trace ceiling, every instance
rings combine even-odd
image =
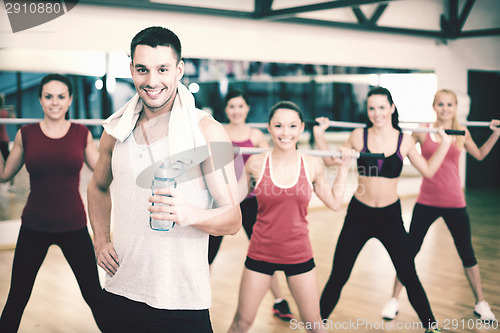
[[[443,40],[473,37],[500,36],[500,1],[496,0],[347,0],[324,1],[304,0],[118,0],[65,0],[91,5],[144,9],[246,19],[294,23],[377,32],[426,37]]]

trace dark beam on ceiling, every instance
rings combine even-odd
[[[458,27],[458,0],[449,0],[449,13],[448,18],[449,26],[450,30],[448,32],[450,36],[451,37],[455,37],[457,36],[459,32]],[[446,33],[445,31],[442,32]]]
[[[376,24],[378,20],[381,16],[385,10],[387,8],[388,4],[382,4],[377,7],[377,8],[370,19],[369,24],[372,25],[376,25]]]
[[[386,3],[390,1],[396,1],[394,0],[339,0],[335,1],[332,1],[314,4],[288,8],[277,10],[273,10],[268,14],[259,18],[265,19],[276,20],[280,20],[293,17],[298,14],[315,11],[334,9],[349,7],[356,7],[361,5],[379,3]]]
[[[304,24],[347,29],[354,30],[360,30],[369,32],[398,34],[412,36],[442,39],[455,39],[469,37],[485,37],[500,36],[500,28],[485,29],[477,30],[463,31],[453,37],[446,35],[441,31],[433,30],[411,29],[377,26],[363,25],[355,23],[336,22],[330,21],[309,19],[305,18],[289,18],[291,19],[281,20],[278,22],[295,23]]]
[[[359,24],[366,24],[367,20],[366,17],[359,7],[353,7],[352,9],[357,19]]]
[[[469,37],[485,37],[496,36],[500,36],[500,28],[494,28],[492,29],[484,29],[476,30],[462,31],[458,37],[462,38]]]
[[[254,0],[254,17],[261,17],[270,13],[271,11],[273,0]]]
[[[460,15],[459,14],[459,7],[458,9],[459,1],[457,0],[448,0],[448,17],[445,17],[445,15],[441,15],[441,27],[444,38],[456,39],[455,38],[463,37],[462,29],[471,11],[474,4],[475,0],[468,0],[465,5]],[[474,32],[477,36],[481,36],[483,34],[487,34],[496,30],[494,29],[487,29],[485,30],[478,30]],[[471,31],[466,34],[470,35]]]
[[[449,21],[441,14],[442,31],[438,31],[385,27],[377,26],[376,22],[387,7],[387,2],[397,0],[386,0],[382,1],[368,0],[337,0],[309,6],[295,7],[295,9],[307,7],[308,11],[313,10],[312,7],[320,5],[330,7],[325,9],[330,9],[344,7],[356,7],[360,5],[367,4],[380,3],[377,9],[370,19],[364,24],[338,22],[292,17],[286,16],[290,18],[278,20],[278,22],[306,24],[320,26],[360,30],[371,32],[388,33],[443,39],[452,39],[466,37],[475,37],[500,36],[500,28],[465,31],[461,30],[474,3],[474,0],[468,0],[463,9],[460,18],[457,18],[455,27],[459,27],[456,35],[451,35],[448,29]],[[187,6],[165,4],[149,2],[149,0],[80,0],[78,4],[109,7],[119,7],[133,9],[156,10],[191,14],[208,15],[222,17],[246,19],[255,19],[256,12],[249,12]],[[273,0],[255,0],[255,5],[261,12],[265,12],[269,10],[273,13],[280,12],[270,10]],[[272,20],[278,16],[273,16]],[[442,29],[444,24],[446,29]],[[320,10],[315,7],[315,10]]]
[[[443,36],[446,36],[446,38],[454,38],[458,34],[454,33],[454,31],[456,29],[456,25],[452,27],[453,7],[452,2],[456,2],[456,0],[447,0],[447,8],[445,8],[444,12],[448,14],[441,14],[440,19],[440,26]],[[456,21],[457,22],[458,18]]]
[[[458,26],[459,30],[462,30],[469,15],[475,2],[475,0],[468,0],[463,9],[458,22]]]
[[[156,10],[194,14],[239,18],[252,18],[254,13],[249,12],[229,10],[210,8],[167,4],[150,2],[147,0],[104,0],[79,0],[79,4],[93,5],[97,6],[114,7],[112,6],[133,9]]]
[[[367,19],[360,7],[353,7],[352,9],[357,19],[359,24],[366,25],[375,26],[378,20],[387,7],[389,5],[385,4],[378,5],[375,11],[369,19]]]
[[[375,26],[362,25],[354,23],[335,22],[331,21],[309,19],[303,18],[288,18],[290,19],[281,20],[278,22],[294,23],[305,24],[329,27],[342,28],[354,30],[361,30],[371,32],[393,33],[398,34],[417,36],[423,37],[444,38],[441,31],[411,29],[398,28]]]

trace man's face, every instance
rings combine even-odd
[[[170,111],[174,101],[177,89],[177,82],[182,78],[184,71],[184,65],[182,61],[177,62],[176,54],[171,47],[165,46],[158,46],[154,48],[146,45],[137,45],[130,67],[133,81],[139,96],[148,110],[155,113],[162,111]]]

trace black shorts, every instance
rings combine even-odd
[[[312,258],[306,262],[295,264],[283,264],[271,263],[263,261],[258,261],[247,257],[245,263],[245,267],[250,270],[264,274],[269,275],[273,275],[275,271],[283,271],[287,277],[290,276],[301,274],[311,271],[315,266],[314,259]]]
[[[208,309],[202,310],[169,310],[153,308],[144,303],[131,300],[104,290],[104,295],[105,307],[103,310],[106,316],[106,322],[100,327],[103,333],[137,333],[141,332],[156,333],[172,332],[193,333],[213,333]]]

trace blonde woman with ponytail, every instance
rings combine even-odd
[[[476,299],[474,313],[483,320],[488,321],[495,320],[495,316],[492,312],[483,295],[479,267],[472,246],[470,221],[462,188],[459,173],[459,159],[463,149],[478,160],[482,160],[488,155],[500,136],[500,120],[492,120],[490,126],[492,133],[488,140],[479,149],[467,129],[459,124],[457,117],[457,97],[454,91],[443,89],[436,92],[433,103],[437,118],[436,122],[428,126],[449,128],[459,130],[465,130],[465,136],[456,136],[444,160],[436,174],[431,178],[424,178],[416,204],[414,208],[409,232],[414,255],[418,253],[429,228],[436,219],[442,217],[450,231],[464,267],[465,273]],[[439,145],[439,137],[430,133],[413,133],[414,138],[421,144],[423,156],[427,159],[432,155]],[[396,277],[392,298],[386,304],[382,312],[382,317],[387,320],[391,320],[395,318],[399,310],[398,298],[403,286]]]

